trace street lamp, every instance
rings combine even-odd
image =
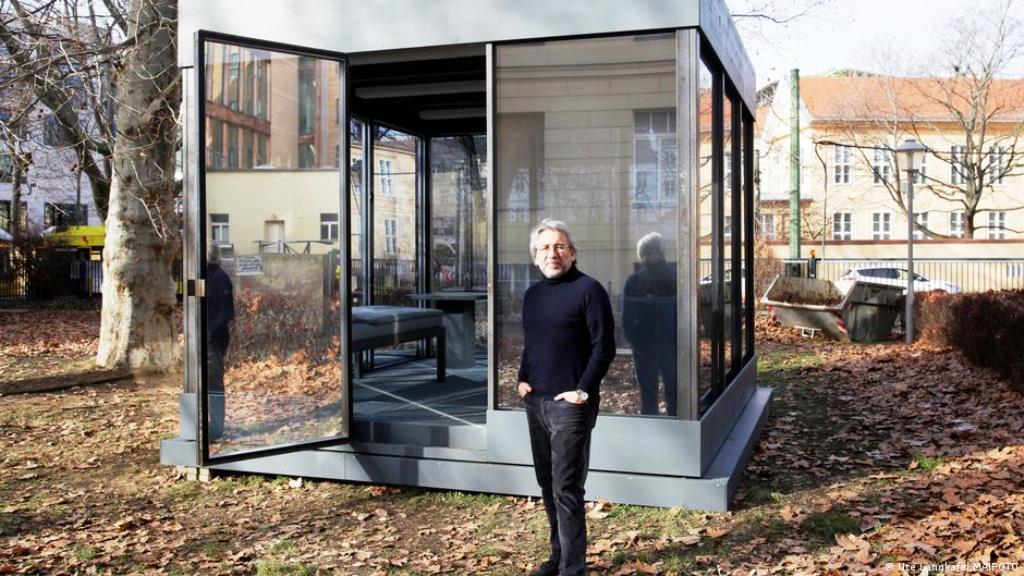
[[[913,200],[913,190],[914,178],[918,172],[916,166],[920,165],[919,160],[923,158],[928,149],[914,139],[907,139],[895,150],[899,167],[904,165],[907,176],[907,201],[906,206],[908,221],[908,249],[907,266],[908,270],[905,321],[906,340],[908,344],[913,342],[914,325],[913,318],[914,292],[913,241],[914,223]]]

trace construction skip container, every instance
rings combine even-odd
[[[762,302],[782,324],[812,333],[818,331],[831,338],[859,342],[873,342],[889,339],[897,316],[901,312],[903,301],[903,287],[857,281],[845,295],[828,280],[781,276],[775,278],[762,298]]]

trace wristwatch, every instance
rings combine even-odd
[[[581,389],[578,389],[575,391],[581,403],[585,403],[588,401],[589,395],[589,394]]]

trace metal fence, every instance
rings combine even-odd
[[[946,282],[959,285],[962,292],[982,292],[993,290],[1024,289],[1024,258],[992,258],[988,259],[970,258],[953,259],[949,258],[914,258],[914,272],[933,283]],[[816,277],[834,282],[842,278],[850,269],[885,268],[907,269],[907,259],[822,259],[817,261]],[[773,277],[777,273],[783,273],[786,263],[791,262],[805,267],[807,260],[787,261],[776,260],[771,263],[773,270],[768,270],[768,263],[755,262],[757,274]],[[701,260],[700,272],[702,279],[711,273],[711,260]]]
[[[0,301],[14,302],[21,301],[43,301],[70,297],[91,298],[100,296],[103,276],[102,262],[81,259],[70,253],[56,252],[37,259],[32,266],[34,272],[28,273],[25,265],[15,265],[9,254],[0,251]],[[182,266],[179,261],[172,268],[172,274],[178,296],[182,295]]]
[[[993,290],[1024,289],[1024,259],[980,259],[914,258],[914,272],[933,283],[946,282],[959,285],[962,292],[981,292]],[[838,280],[849,270],[871,268],[888,268],[907,269],[907,259],[875,259],[871,260],[829,259],[817,262],[817,277],[834,282]]]

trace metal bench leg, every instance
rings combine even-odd
[[[436,354],[437,378],[438,382],[442,382],[446,380],[446,336],[444,328],[442,328],[436,337]]]

